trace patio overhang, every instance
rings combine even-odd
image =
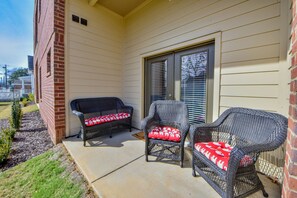
[[[127,0],[123,1],[115,0],[89,0],[89,5],[91,6],[95,6],[97,3],[102,6],[122,16],[126,16],[127,15],[135,9],[136,9],[143,4],[145,4],[151,1],[152,0]]]
[[[89,0],[89,5],[91,6],[95,6],[95,4],[99,1],[97,0]]]

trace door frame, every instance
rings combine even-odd
[[[150,57],[145,59],[145,71],[146,75],[144,75],[144,87],[145,93],[148,93],[151,89],[151,84],[149,83],[152,75],[151,72],[151,70],[149,66],[150,65],[155,62],[159,62],[162,61],[167,60],[167,65],[169,66],[170,64],[173,68],[174,66],[174,60],[172,59],[173,53],[168,53],[157,57]],[[173,86],[174,79],[173,77],[174,73],[174,69],[171,69],[167,68],[167,80],[168,84],[167,91],[169,90],[172,92],[170,93],[166,92],[166,98],[170,99],[174,99],[170,97],[173,96],[174,96],[174,90]],[[146,94],[144,97],[144,108],[145,114],[147,114],[146,109],[149,109],[150,103],[149,104],[150,99],[150,95]]]
[[[171,51],[177,51],[181,49],[188,48],[197,45],[202,45],[208,42],[212,41],[214,44],[214,65],[213,98],[213,111],[212,120],[217,119],[220,113],[220,87],[221,65],[221,50],[222,32],[219,31],[208,35],[193,39],[181,41],[176,41],[176,43],[166,47],[148,51],[140,53],[139,65],[141,65],[141,83],[140,87],[141,93],[139,98],[139,102],[140,106],[139,107],[140,119],[145,118],[144,102],[145,92],[144,87],[145,83],[144,79],[145,73],[145,61],[147,57],[151,57],[156,56],[159,54],[165,54]]]

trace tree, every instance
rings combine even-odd
[[[28,69],[24,68],[18,68],[18,69],[11,73],[10,77],[9,75],[9,81],[8,79],[9,84],[11,84],[20,77],[24,76],[28,76]]]

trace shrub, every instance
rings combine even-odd
[[[27,98],[23,98],[21,102],[24,108],[25,107],[26,107],[28,103],[28,99]]]
[[[0,134],[0,163],[2,163],[6,160],[9,155],[11,147],[12,142],[12,138],[11,136],[13,132],[10,131],[10,129],[7,129],[3,130]]]
[[[11,128],[7,128],[3,129],[2,127],[2,132],[0,132],[7,136],[12,138],[13,139],[15,135],[16,131],[15,129]]]
[[[34,102],[34,94],[33,93],[29,93],[28,96],[29,101]]]
[[[15,129],[19,129],[21,124],[22,115],[24,114],[22,114],[21,105],[20,107],[19,101],[14,101],[12,105],[12,109],[11,114],[10,123],[11,127]]]

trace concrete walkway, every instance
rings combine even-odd
[[[185,161],[185,168],[180,168],[178,163],[155,161],[153,157],[148,157],[152,162],[145,162],[144,155],[144,142],[135,138],[131,135],[137,131],[131,132],[126,131],[113,134],[113,139],[106,136],[90,140],[85,148],[80,138],[70,138],[63,141],[65,146],[84,175],[99,197],[110,198],[171,198],[188,197],[219,198],[220,196],[200,177],[193,178],[191,174],[192,172],[189,161]],[[264,176],[260,177],[270,198],[276,198],[280,197],[280,187],[272,182]],[[264,197],[260,191],[250,196],[252,198]]]

